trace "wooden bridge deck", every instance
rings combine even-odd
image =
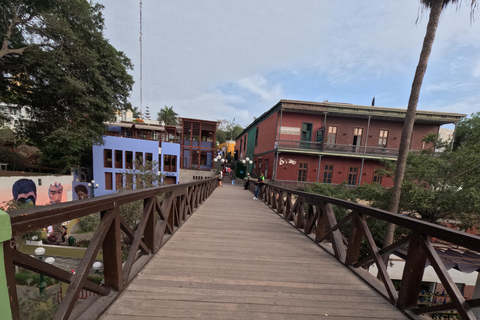
[[[124,292],[100,319],[107,320],[198,319],[408,319],[404,315],[345,267],[280,217],[261,201],[252,200],[252,194],[239,186],[226,185],[222,188],[217,188],[211,196],[177,232],[138,275]]]

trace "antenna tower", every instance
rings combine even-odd
[[[142,54],[142,39],[143,35],[142,30],[142,0],[140,0],[140,35],[139,39],[140,45],[140,116],[143,120],[143,100],[142,81],[143,69],[142,62],[143,59]]]

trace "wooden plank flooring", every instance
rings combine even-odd
[[[177,232],[147,265],[103,316],[102,320],[198,319],[349,319],[408,319],[404,315],[337,261],[277,215],[261,201],[252,199],[252,194],[239,186],[226,185],[222,188],[217,188],[211,196]]]

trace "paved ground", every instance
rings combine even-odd
[[[240,185],[232,186],[225,183],[223,188],[217,188],[211,196],[177,232],[147,265],[101,319],[109,320],[196,319],[373,319],[406,319],[406,317],[331,256],[286,222],[260,201],[252,199],[252,194]]]

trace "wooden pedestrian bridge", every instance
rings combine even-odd
[[[260,200],[252,200],[252,193],[240,186],[218,187],[215,178],[197,182],[132,191],[55,205],[29,209],[9,214],[13,236],[94,213],[101,213],[101,222],[74,274],[12,249],[4,236],[3,254],[8,301],[6,309],[2,303],[1,319],[21,319],[14,276],[15,266],[26,268],[69,284],[54,319],[150,320],[156,319],[425,319],[425,315],[453,310],[463,319],[475,319],[474,308],[480,306],[480,299],[465,300],[450,276],[430,239],[435,238],[458,246],[473,253],[480,252],[480,237],[350,202],[267,184]],[[418,305],[420,286],[427,259],[432,265],[451,299],[445,304],[426,306]],[[405,236],[387,248],[378,248],[369,230],[370,221],[392,222],[403,229]],[[382,257],[393,252],[402,253],[406,263],[400,288],[395,288],[382,262]],[[87,279],[99,250],[103,253],[104,285],[98,285]],[[133,229],[121,215],[122,206],[137,204],[142,208],[138,224]],[[82,289],[97,294],[86,301],[77,302]],[[365,270],[373,263],[380,272],[376,278]],[[345,208],[343,216],[335,216],[338,208]],[[3,229],[6,220],[0,215]]]

